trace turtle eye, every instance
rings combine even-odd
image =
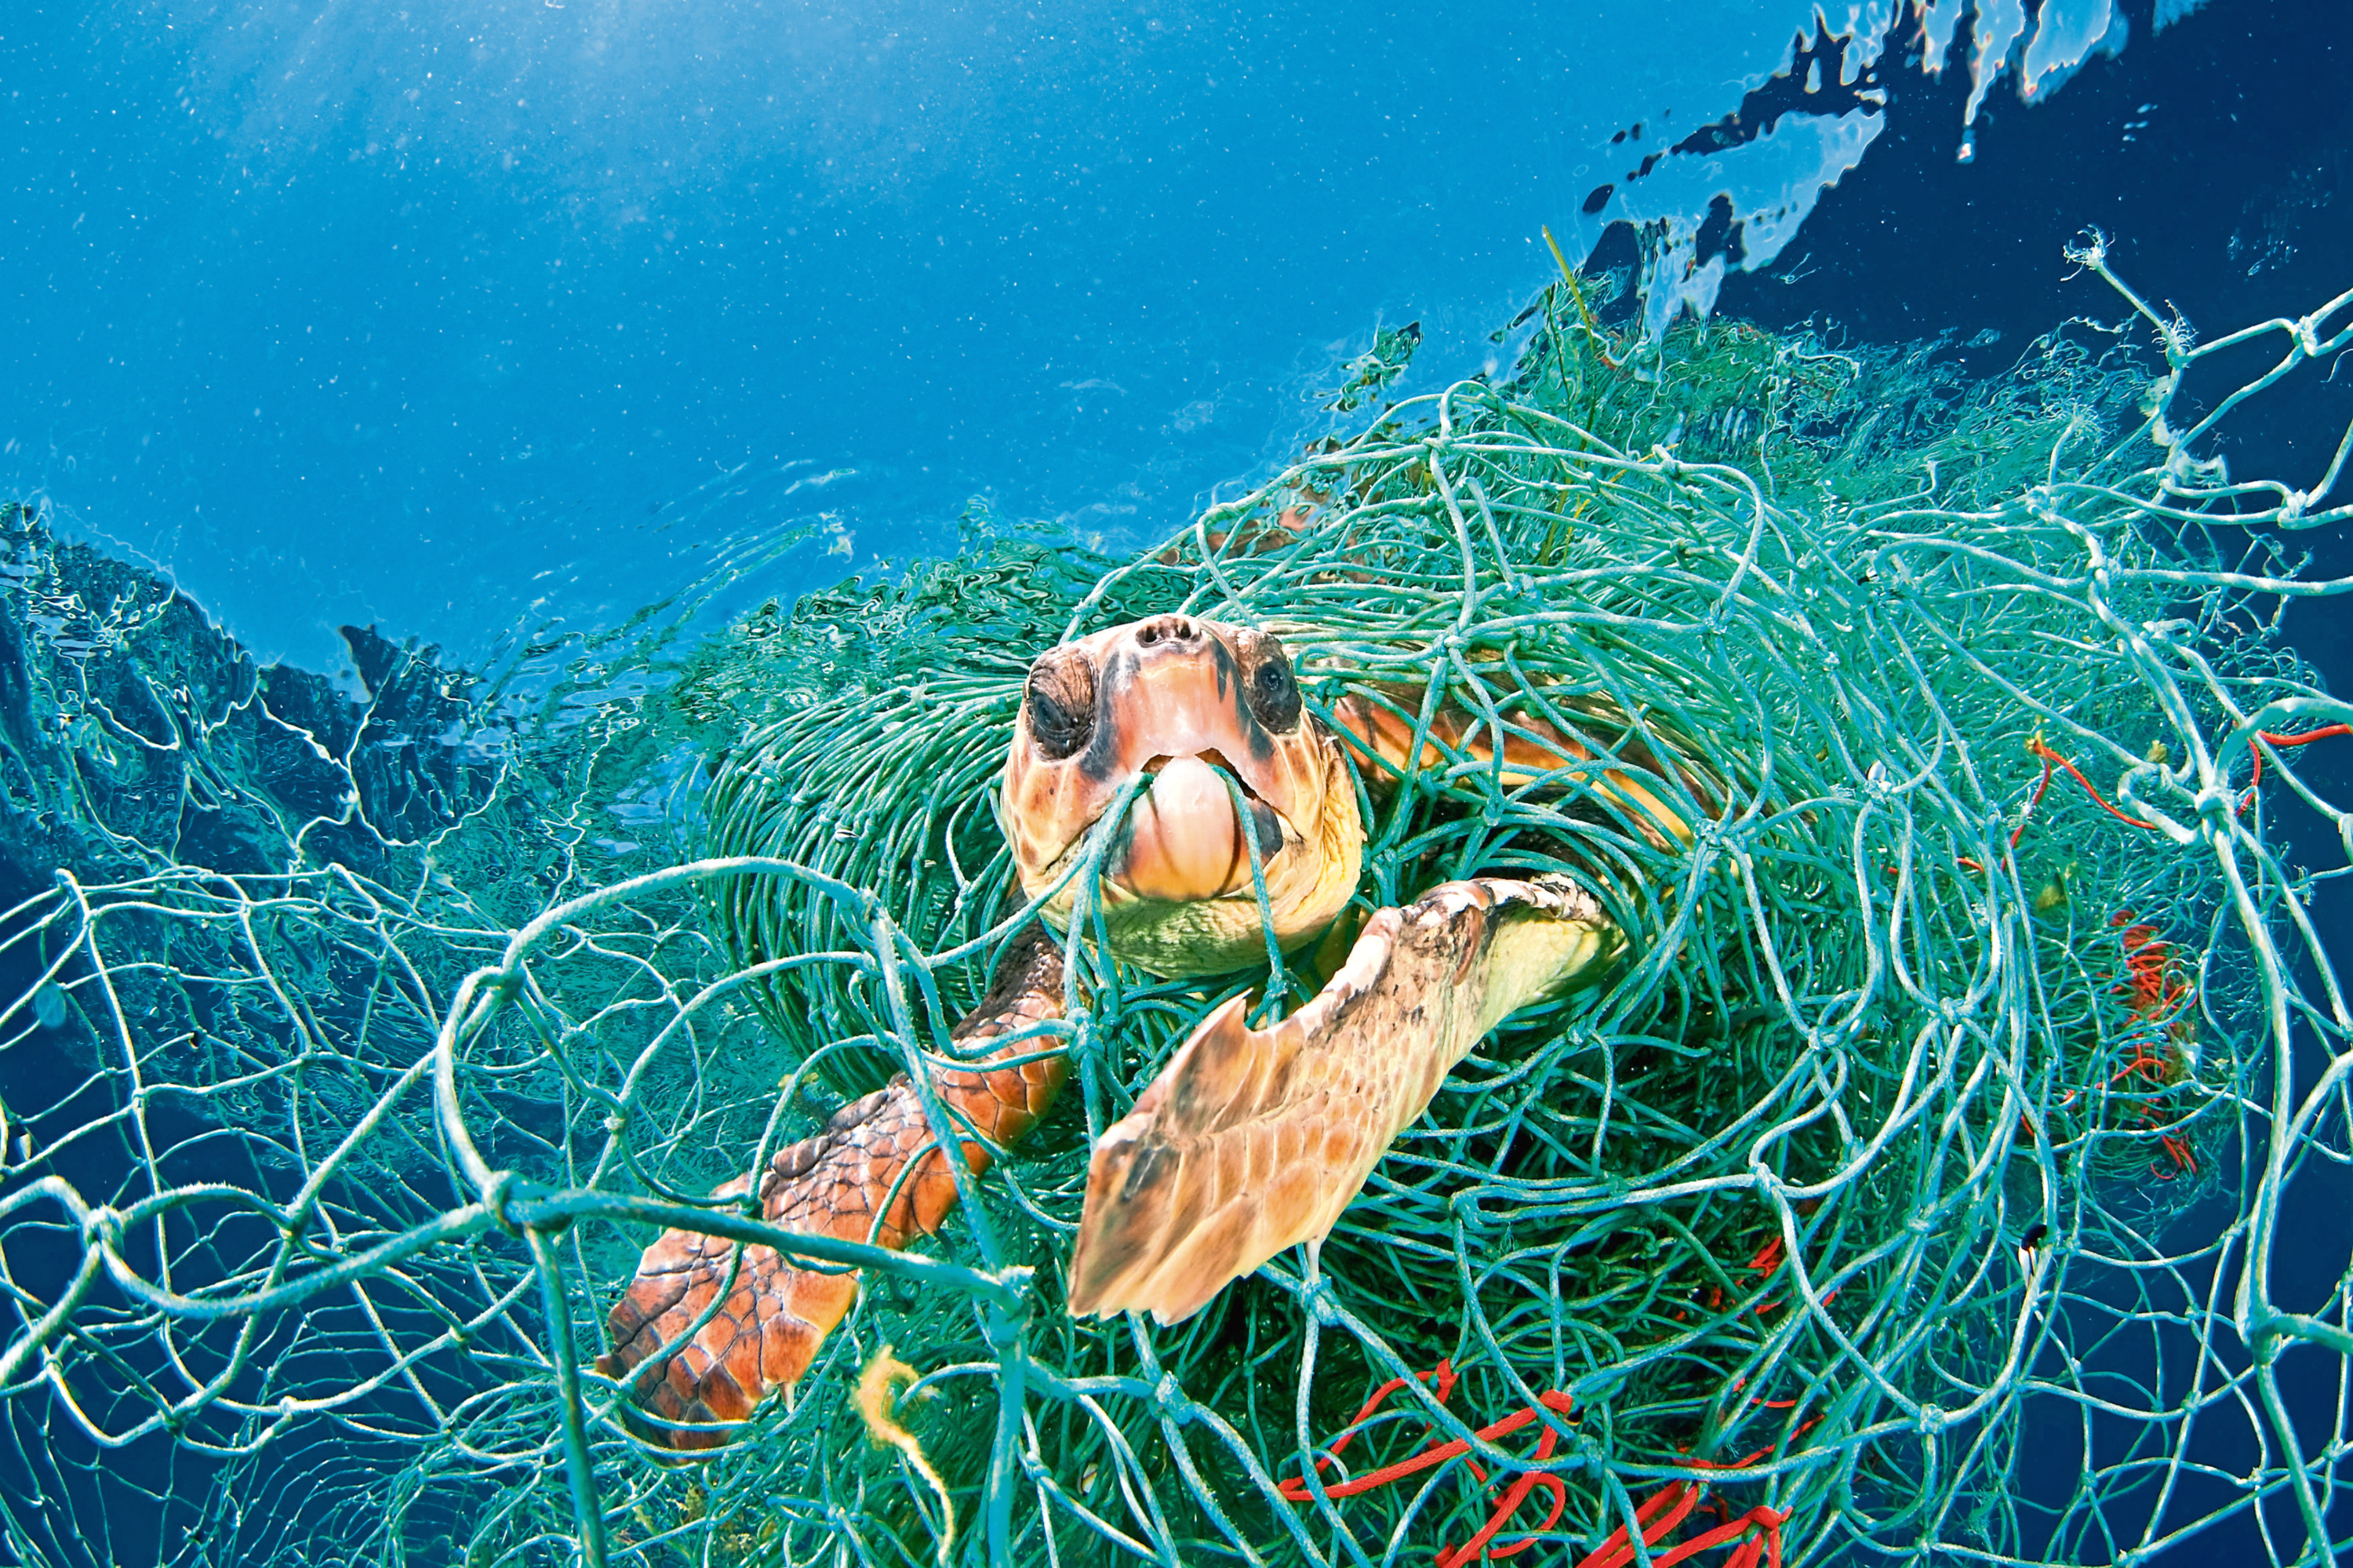
[[[1301,699],[1287,651],[1277,638],[1261,634],[1248,639],[1241,648],[1245,699],[1254,717],[1269,730],[1284,734],[1295,728],[1301,714]]]
[[[1033,666],[1025,690],[1029,728],[1039,751],[1050,760],[1065,760],[1085,747],[1093,731],[1095,712],[1095,671],[1084,655],[1072,649],[1055,649],[1040,656]]]

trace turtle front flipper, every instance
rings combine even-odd
[[[776,1152],[760,1179],[762,1218],[793,1231],[900,1248],[917,1234],[934,1234],[957,1200],[956,1189],[915,1089],[902,1074],[885,1087],[838,1111],[822,1131]],[[632,1390],[640,1406],[669,1422],[697,1425],[742,1421],[771,1390],[789,1388],[811,1364],[825,1337],[855,1302],[858,1273],[799,1268],[769,1246],[745,1245],[727,1299],[715,1315]],[[597,1371],[617,1381],[684,1333],[727,1283],[736,1243],[695,1232],[672,1228],[646,1250],[628,1290],[608,1315],[612,1351],[596,1361]],[[970,1069],[934,1071],[932,1086],[944,1105],[998,1147],[1018,1139],[1044,1114],[1065,1078],[1065,1062],[1054,1055],[992,1068],[989,1062],[1039,1055],[1039,1040],[1015,1041]],[[1060,950],[1034,928],[1006,952],[988,997],[953,1029],[952,1040],[969,1050],[1060,1015],[1063,993]],[[658,1439],[686,1450],[718,1446],[729,1433],[717,1425],[705,1432],[658,1428]],[[989,1148],[967,1139],[961,1151],[976,1172],[990,1163]],[[739,1196],[750,1188],[747,1175],[719,1187],[713,1197]]]
[[[1143,1309],[1165,1324],[1182,1320],[1284,1248],[1324,1237],[1398,1133],[1421,1114],[1451,1068],[1512,1011],[1597,976],[1623,948],[1623,938],[1592,895],[1565,876],[1481,880],[1442,884],[1409,907],[1375,914],[1339,973],[1300,1011],[1266,1031],[1246,1027],[1243,997],[1228,1001],[1201,1024],[1138,1100],[1095,1144],[1070,1281],[1069,1309],[1080,1317]]]

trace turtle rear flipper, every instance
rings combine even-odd
[[[1409,907],[1375,914],[1339,973],[1299,1012],[1265,1031],[1246,1027],[1243,997],[1231,1000],[1204,1021],[1124,1118],[1096,1141],[1070,1283],[1070,1309],[1080,1317],[1144,1309],[1164,1323],[1178,1322],[1287,1246],[1325,1236],[1398,1132],[1419,1116],[1450,1070],[1512,1011],[1597,976],[1623,948],[1623,938],[1591,894],[1564,876],[1479,880],[1442,884]]]

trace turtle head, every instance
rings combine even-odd
[[[1262,631],[1167,613],[1050,649],[1032,664],[1003,779],[1003,817],[1025,893],[1036,897],[1088,852],[1088,833],[1133,779],[1148,781],[1108,845],[1098,889],[1113,952],[1157,975],[1208,973],[1240,966],[1265,951],[1244,817],[1255,832],[1278,943],[1294,948],[1321,932],[1344,908],[1357,882],[1364,832],[1352,777],[1331,734],[1303,710],[1291,657],[1278,639]],[[1057,928],[1067,928],[1078,891],[1075,878],[1055,894],[1045,913]],[[1240,786],[1238,805],[1219,769]]]

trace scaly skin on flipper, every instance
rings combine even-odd
[[[1668,765],[1630,716],[1603,700],[1564,694],[1553,708],[1590,740],[1535,712],[1502,715],[1503,728],[1450,701],[1438,705],[1416,747],[1423,693],[1398,686],[1350,693],[1333,706],[1338,735],[1302,709],[1288,651],[1270,633],[1168,614],[1096,634],[1044,654],[1034,665],[1006,775],[1004,816],[1026,890],[1040,896],[1084,850],[1087,831],[1140,774],[1150,781],[1113,842],[1099,888],[1113,952],[1159,975],[1219,972],[1251,960],[1265,943],[1233,801],[1198,760],[1226,763],[1261,820],[1265,882],[1278,945],[1301,947],[1345,908],[1361,856],[1361,828],[1342,746],[1356,749],[1368,789],[1386,793],[1399,776],[1499,755],[1505,786],[1577,789],[1656,849],[1691,841],[1692,826],[1667,780],[1678,779],[1704,811],[1719,797],[1704,772],[1679,756]],[[1238,1000],[1202,1023],[1124,1119],[1097,1140],[1071,1282],[1071,1308],[1082,1316],[1134,1308],[1175,1322],[1287,1245],[1325,1235],[1396,1134],[1420,1114],[1447,1072],[1510,1011],[1602,972],[1625,944],[1592,894],[1561,876],[1448,884],[1405,910],[1375,914],[1331,984],[1291,1019],[1265,1032],[1246,1030]],[[1067,924],[1077,890],[1066,884],[1048,916]]]
[[[823,1131],[776,1152],[761,1180],[762,1218],[789,1230],[899,1248],[916,1234],[936,1232],[958,1195],[913,1086],[902,1075],[836,1114]],[[790,1388],[855,1300],[859,1274],[796,1268],[770,1247],[746,1246],[727,1303],[637,1394],[642,1406],[668,1421],[700,1424],[743,1421],[770,1390]],[[607,1377],[623,1378],[694,1320],[725,1283],[735,1243],[674,1228],[648,1247],[630,1287],[608,1316],[613,1350],[596,1363]],[[1045,1112],[1063,1082],[1067,1065],[1058,1055],[991,1070],[986,1061],[1038,1054],[1044,1042],[1017,1041],[967,1070],[936,1071],[932,1085],[945,1107],[1000,1147],[1018,1139]],[[1006,951],[988,996],[952,1031],[952,1040],[967,1050],[1061,1014],[1062,967],[1060,951],[1033,927]],[[725,1427],[657,1433],[661,1440],[684,1449],[713,1447],[726,1440]],[[976,1173],[990,1163],[989,1149],[967,1139],[961,1150]],[[715,1197],[737,1196],[748,1190],[748,1175],[717,1188]]]
[[[1245,997],[1229,1000],[1197,1029],[1126,1117],[1097,1139],[1070,1279],[1069,1308],[1079,1317],[1145,1309],[1165,1324],[1182,1320],[1287,1246],[1324,1237],[1397,1135],[1420,1115],[1451,1069],[1511,1012],[1597,974],[1620,954],[1623,940],[1591,894],[1562,876],[1524,882],[1488,878],[1441,885],[1406,909],[1374,915],[1341,971],[1303,1008],[1265,1031],[1245,1026]]]
[[[1304,710],[1287,649],[1271,633],[1172,614],[1104,630],[1050,651],[1033,663],[1003,778],[1000,812],[1021,885],[1058,930],[1096,902],[1114,956],[1164,977],[1221,973],[1263,959],[1266,944],[1249,845],[1254,832],[1277,946],[1293,951],[1323,936],[1349,906],[1361,874],[1365,831],[1345,745],[1357,748],[1367,788],[1385,794],[1401,774],[1494,754],[1495,732],[1474,714],[1441,703],[1413,756],[1420,694],[1402,687],[1345,696],[1334,709],[1341,736]],[[1145,1309],[1174,1322],[1288,1245],[1325,1235],[1396,1134],[1420,1114],[1447,1072],[1510,1011],[1602,972],[1624,944],[1592,895],[1564,876],[1454,883],[1371,918],[1332,982],[1295,1015],[1267,1031],[1246,1030],[1236,1001],[1209,1018],[1095,1150],[1071,1283],[1073,1312]],[[938,1225],[956,1196],[912,1086],[903,1080],[839,1114],[826,1131],[777,1155],[762,1179],[765,1216],[789,1228],[896,1246]],[[665,1436],[680,1447],[710,1447],[765,1393],[797,1380],[856,1298],[856,1276],[794,1269],[767,1248],[751,1247],[724,1307],[638,1395],[649,1411],[700,1428]],[[1679,777],[1704,811],[1715,809],[1709,779],[1680,756],[1664,764],[1626,715],[1595,699],[1565,696],[1557,706],[1591,741],[1531,713],[1506,714],[1501,755],[1507,788],[1550,782],[1581,791],[1657,848],[1692,836],[1665,781]],[[656,1242],[610,1320],[616,1349],[599,1369],[622,1376],[685,1330],[725,1282],[733,1245],[674,1230]],[[1056,1058],[1015,1070],[938,1074],[940,1096],[1001,1146],[1043,1112],[1064,1072]],[[968,1045],[1060,1012],[1060,954],[1040,936],[1008,957],[989,1001],[955,1031]],[[1108,845],[1091,899],[1069,874],[1090,851],[1090,833],[1124,790],[1142,788]],[[916,1158],[923,1160],[878,1222],[877,1208]]]

